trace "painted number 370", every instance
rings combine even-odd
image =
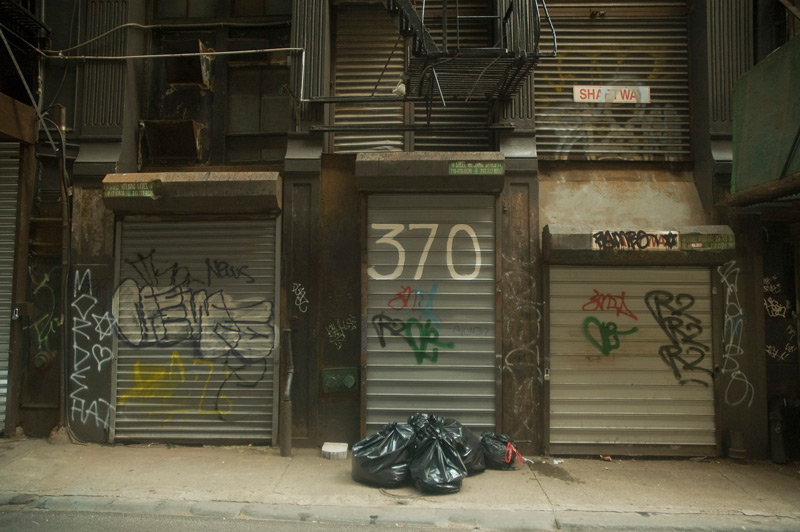
[[[446,260],[449,271],[453,279],[460,280],[472,280],[478,277],[482,265],[480,245],[475,230],[468,224],[454,224],[451,229],[448,236],[446,246]],[[402,275],[406,260],[406,248],[395,238],[406,230],[406,224],[374,223],[371,228],[378,231],[386,231],[384,235],[376,240],[377,245],[387,245],[395,248],[397,255],[397,264],[393,271],[385,274],[380,273],[373,267],[368,268],[368,274],[372,280],[391,280],[396,279]],[[467,237],[471,239],[475,256],[474,269],[469,273],[460,273],[456,271],[453,261],[453,242],[460,232],[466,233]],[[408,224],[408,231],[415,231],[424,230],[428,231],[428,237],[420,256],[413,279],[417,280],[421,279],[428,256],[439,228],[439,224]]]

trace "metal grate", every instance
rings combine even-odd
[[[711,69],[710,75],[711,125],[713,133],[730,133],[732,124],[733,101],[733,89],[735,81],[751,67],[753,62],[753,4],[751,0],[732,4],[723,0],[711,0],[708,5],[709,13],[708,19],[709,53],[708,63]]]
[[[125,66],[121,61],[91,61],[83,64],[82,133],[86,135],[117,135],[121,133],[123,110],[123,94]],[[87,3],[86,30],[85,39],[89,39],[127,22],[127,2],[123,0],[91,0]],[[85,52],[89,55],[119,56],[124,54],[126,43],[126,32],[118,31],[101,40],[87,45]]]

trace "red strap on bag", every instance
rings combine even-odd
[[[521,455],[511,442],[508,442],[506,447],[505,458],[505,463],[511,463],[514,459],[515,454],[521,466],[523,464],[523,460]]]

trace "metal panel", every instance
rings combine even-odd
[[[365,97],[376,96],[390,96],[403,74],[405,58],[405,48],[402,36],[384,7],[379,4],[340,9],[338,14],[335,59],[335,96]],[[335,103],[334,124],[338,126],[394,125],[401,127],[404,123],[404,106],[402,102],[383,101],[379,102]],[[402,151],[404,147],[404,134],[400,132],[354,132],[338,132],[334,136],[334,151],[341,153],[353,153],[367,151]]]
[[[785,182],[800,177],[800,151],[798,147],[798,125],[800,121],[800,101],[797,97],[798,73],[800,69],[800,35],[774,51],[736,81],[734,95],[733,146],[733,176],[730,191],[738,193],[760,185],[770,185],[766,188],[754,189],[769,192],[780,189],[781,181]],[[795,193],[796,189],[788,188],[781,191],[788,194]]]
[[[4,426],[7,406],[9,358],[9,342],[12,288],[13,286],[17,204],[17,193],[20,169],[20,144],[15,142],[1,142],[0,147],[0,428]]]
[[[272,438],[277,405],[278,313],[276,282],[278,277],[276,220],[170,222],[124,221],[121,225],[120,280],[113,300],[118,332],[115,440],[141,440],[269,442]]]
[[[541,61],[535,72],[535,90],[537,150],[540,157],[549,159],[630,160],[687,160],[690,154],[689,133],[688,28],[684,2],[682,10],[675,7],[682,2],[626,2],[622,7],[608,4],[608,18],[602,4],[583,9],[554,6],[551,11],[558,36],[558,57]],[[650,103],[589,103],[573,101],[573,87],[579,85],[600,87],[617,86],[645,86],[650,88]],[[557,4],[579,6],[562,2]]]
[[[124,107],[122,103],[125,71],[123,61],[89,61],[83,67],[82,101],[86,103],[82,110],[82,127],[81,132],[85,135],[117,136],[121,134],[122,118]],[[85,40],[89,40],[102,34],[127,22],[127,0],[89,0],[87,4]],[[124,55],[126,43],[126,32],[118,31],[98,41],[88,44],[83,52],[87,55],[100,56],[119,56]]]
[[[367,330],[366,410],[366,432],[373,433],[390,421],[403,421],[411,414],[422,411],[452,417],[477,430],[494,430],[496,425],[495,392],[495,197],[479,195],[375,195],[368,198],[367,256],[367,315],[371,325]]]
[[[554,266],[550,271],[550,433],[550,453],[609,451],[611,446],[684,446],[694,452],[712,452],[715,445],[715,431],[712,356],[711,273],[707,268],[602,268]]]

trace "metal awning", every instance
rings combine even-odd
[[[550,264],[633,265],[683,266],[690,265],[710,266],[724,263],[734,258],[735,250],[735,236],[731,228],[724,225],[677,226],[630,230],[613,227],[554,225],[547,225],[543,228],[542,247],[544,262]]]
[[[502,153],[492,152],[390,152],[386,153],[361,153],[357,155],[355,172],[357,185],[360,190],[368,192],[458,192],[499,193],[503,188],[505,172],[505,158]]]
[[[187,213],[269,213],[277,215],[281,208],[281,180],[278,172],[162,172],[158,173],[138,173],[108,174],[103,180],[103,200],[107,208],[118,212],[170,214]]]

